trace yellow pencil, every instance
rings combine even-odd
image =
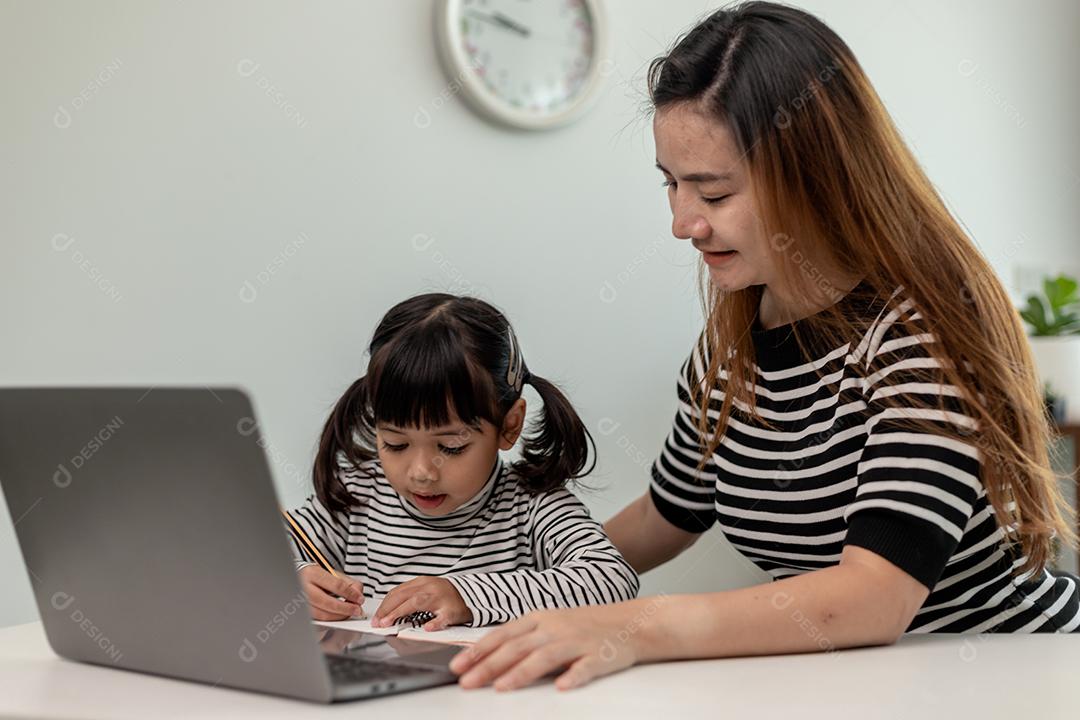
[[[288,523],[293,536],[302,547],[322,568],[336,577],[341,577],[325,558],[314,543],[309,538],[291,516],[282,508],[281,513]]]
[[[289,514],[283,509],[279,509],[289,526],[291,532],[294,538],[307,553],[309,557],[314,558],[317,564],[336,578],[343,577],[330,564],[322,554],[317,547]],[[359,613],[353,617],[366,618],[366,613],[362,610],[362,604]],[[345,600],[345,598],[338,596],[338,600]]]

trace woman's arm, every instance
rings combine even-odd
[[[610,519],[604,524],[604,529],[612,542],[622,555],[639,574],[652,570],[677,556],[692,545],[701,535],[686,531],[672,524],[661,515],[652,499],[651,494],[647,492]]]
[[[459,674],[462,687],[478,687],[492,682],[501,690],[522,687],[552,671],[568,667],[555,682],[560,689],[568,689],[639,662],[759,654],[823,651],[855,646],[889,644],[901,635],[928,594],[927,587],[873,552],[854,546],[845,547],[839,565],[767,584],[718,593],[645,597],[616,605],[534,613],[497,630],[455,658],[450,667]]]
[[[901,636],[930,592],[926,586],[873,552],[849,544],[843,551],[838,565],[770,583],[720,593],[674,596],[669,603],[659,599],[654,621],[643,627],[637,647],[637,660],[644,661],[824,651],[857,646],[890,644]]]

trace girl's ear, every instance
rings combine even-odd
[[[502,429],[499,435],[499,449],[506,451],[511,449],[515,445],[523,430],[526,414],[526,402],[523,397],[516,400],[507,413],[503,423]]]

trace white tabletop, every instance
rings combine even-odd
[[[39,622],[0,629],[0,717],[98,718],[300,718],[363,713],[365,720],[379,717],[441,719],[611,717],[620,720],[690,718],[709,708],[713,718],[835,718],[838,710],[853,717],[890,718],[1080,718],[1080,636],[908,636],[892,647],[858,649],[820,654],[678,662],[635,667],[573,691],[559,693],[548,681],[510,694],[491,690],[465,691],[453,686],[370,700],[325,706],[70,662],[53,655]]]

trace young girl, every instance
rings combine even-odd
[[[371,621],[381,627],[416,612],[433,613],[423,628],[433,630],[456,624],[478,625],[507,621],[530,610],[616,602],[635,597],[639,579],[580,501],[564,487],[568,480],[585,476],[591,436],[563,393],[552,383],[529,372],[507,318],[485,301],[445,294],[427,294],[408,299],[391,309],[379,324],[370,346],[367,374],[352,384],[337,404],[324,427],[314,467],[315,496],[288,514],[325,558],[293,539],[298,568],[314,619],[335,620],[356,615],[364,597],[386,596]],[[543,400],[543,415],[526,434],[520,461],[504,463],[498,451],[512,449],[522,433],[527,408],[521,392],[529,383]],[[314,562],[323,559],[338,571],[333,575]]]

